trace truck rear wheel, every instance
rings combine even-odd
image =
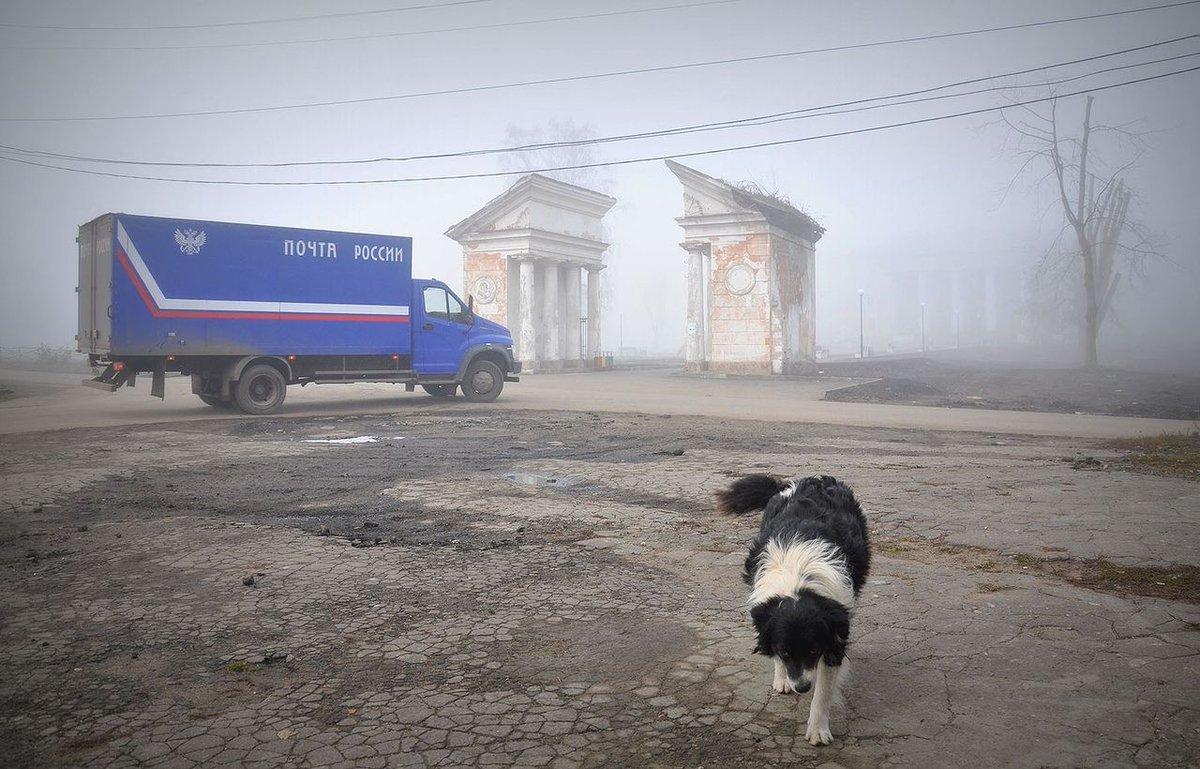
[[[216,396],[201,394],[199,397],[203,403],[216,408],[228,409],[233,407],[232,403]]]
[[[234,401],[239,409],[248,414],[259,415],[273,413],[283,404],[286,394],[286,381],[283,375],[273,366],[265,364],[256,364],[243,371],[234,389]]]
[[[464,397],[471,402],[490,402],[495,400],[503,390],[504,378],[503,372],[499,366],[488,360],[475,360],[469,366],[461,386]]]
[[[450,398],[454,396],[458,388],[458,384],[426,384],[421,386],[428,394],[436,398]]]

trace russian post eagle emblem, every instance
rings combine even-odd
[[[176,243],[179,245],[181,252],[190,255],[194,255],[198,253],[204,245],[206,241],[206,235],[203,231],[199,231],[192,229],[186,229],[182,230],[176,229],[174,235]]]

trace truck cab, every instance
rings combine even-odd
[[[472,299],[464,303],[447,285],[438,280],[418,279],[413,281],[413,351],[412,368],[426,391],[435,396],[450,397],[460,386],[464,397],[473,400],[491,400],[498,396],[505,380],[514,380],[520,366],[512,358],[513,339],[507,328],[474,314]]]

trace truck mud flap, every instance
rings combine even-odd
[[[155,369],[152,375],[151,396],[165,400],[165,363],[160,359],[156,364]]]

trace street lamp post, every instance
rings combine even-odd
[[[865,337],[864,314],[863,310],[864,304],[863,300],[865,292],[861,287],[858,292],[860,303],[860,359],[865,359]]]
[[[920,302],[921,314],[921,342],[922,354],[927,351],[926,343],[925,320],[925,314],[926,302]]]

